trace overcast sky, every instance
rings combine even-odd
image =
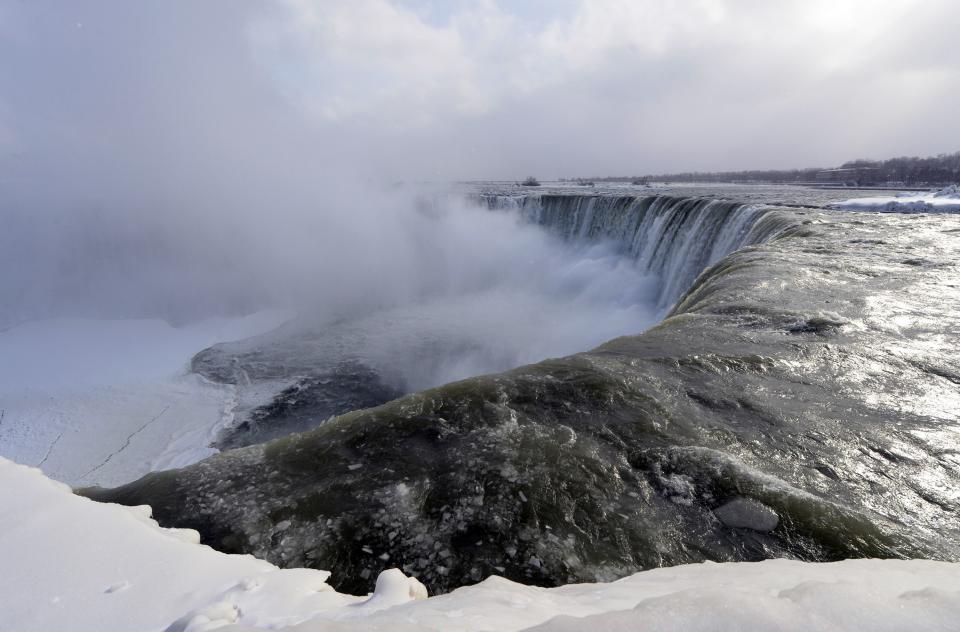
[[[960,150],[960,48],[957,44],[960,4],[957,0],[490,0],[473,2],[430,0],[143,1],[0,0],[0,188],[95,189],[105,183],[164,195],[174,188],[236,183],[237,178],[308,176],[313,170],[354,169],[376,179],[516,179],[524,176],[629,175],[674,171],[831,166],[849,159],[934,154]]]

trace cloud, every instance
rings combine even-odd
[[[322,121],[338,123],[355,118],[399,129],[425,127],[456,119],[480,117],[502,109],[519,98],[533,98],[543,91],[598,71],[603,73],[609,63],[654,59],[670,54],[675,41],[683,41],[703,23],[716,24],[722,8],[713,0],[699,0],[689,4],[690,15],[677,13],[669,2],[598,2],[583,4],[569,19],[550,18],[538,23],[520,19],[490,0],[478,2],[449,14],[444,22],[437,24],[421,11],[387,0],[358,0],[349,3],[287,0],[280,11],[252,26],[253,44],[264,66],[277,76],[285,92],[310,114]]]
[[[467,1],[411,0],[282,0],[272,3],[213,0],[209,2],[7,4],[0,13],[0,170],[0,183],[37,173],[54,174],[97,197],[102,179],[169,197],[174,190],[211,192],[215,183],[258,182],[265,174],[294,180],[297,173],[348,169],[377,180],[543,177],[680,170],[829,165],[851,158],[956,151],[956,125],[949,104],[960,100],[960,57],[953,33],[960,7],[950,0],[909,1],[825,0],[696,0],[680,3],[663,0]]]
[[[950,33],[960,14],[956,3],[934,0],[919,10],[908,0],[886,2],[809,0],[777,2],[713,0],[679,3],[656,0],[585,0],[554,14],[544,5],[534,17],[510,3],[481,2],[449,6],[440,20],[429,3],[360,0],[348,3],[291,0],[255,26],[254,48],[263,67],[280,82],[286,94],[320,127],[369,131],[368,140],[388,162],[409,163],[390,149],[397,146],[420,148],[421,160],[412,161],[430,177],[507,177],[530,170],[550,175],[832,164],[854,156],[954,150],[941,100],[960,97],[957,76],[960,61]]]

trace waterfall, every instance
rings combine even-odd
[[[666,310],[676,302],[704,269],[738,248],[768,239],[776,232],[758,222],[769,212],[769,207],[707,198],[689,198],[664,195],[648,196],[613,196],[545,194],[516,196],[496,195],[480,196],[489,209],[515,210],[527,221],[542,226],[567,241],[605,241],[613,243],[623,254],[634,259],[642,269],[658,276],[660,280],[657,307]]]

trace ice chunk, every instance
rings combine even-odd
[[[750,498],[739,497],[715,509],[713,513],[724,525],[734,528],[745,528],[763,532],[773,531],[779,525],[779,516],[774,510],[763,504]]]

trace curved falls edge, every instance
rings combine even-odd
[[[639,335],[619,337],[589,352],[457,382],[341,416],[313,431],[223,453],[183,469],[156,473],[117,489],[80,490],[96,500],[151,505],[161,525],[195,528],[204,542],[222,551],[251,553],[284,567],[305,566],[333,571],[330,583],[340,591],[367,592],[381,569],[396,567],[420,578],[435,594],[496,575],[540,586],[614,579],[646,568],[702,561],[756,560],[777,557],[824,561],[855,557],[960,559],[958,422],[952,405],[960,401],[960,362],[949,352],[960,340],[960,302],[952,288],[960,286],[960,219],[941,216],[875,216],[790,210],[763,210],[763,221],[775,227],[764,241],[738,249],[699,275],[662,323]]]

